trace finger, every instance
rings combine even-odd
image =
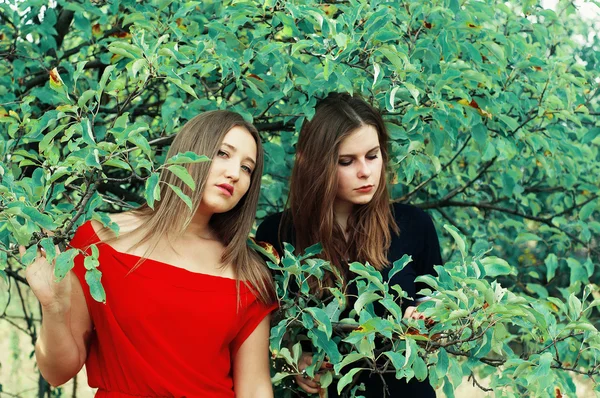
[[[304,378],[304,376],[302,375],[297,375],[296,378],[296,382],[300,385],[306,386],[308,388],[313,388],[317,389],[321,386],[317,383],[313,380],[309,378]]]
[[[23,256],[25,254],[26,250],[26,248],[25,247],[20,245],[19,248],[20,257],[21,256]]]
[[[330,363],[326,361],[325,361],[321,364],[320,369],[325,370],[329,370],[333,369],[333,365]]]
[[[301,376],[296,376],[296,381],[299,387],[303,389],[305,391],[312,394],[318,393],[320,388],[317,384],[309,380],[301,378],[303,377]]]
[[[304,370],[304,368],[305,368],[312,363],[312,355],[303,355],[301,359],[301,365],[305,365],[304,367],[299,370]]]

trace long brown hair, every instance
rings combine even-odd
[[[271,276],[264,262],[256,252],[247,246],[247,240],[254,222],[259,195],[263,167],[264,155],[259,133],[253,125],[247,122],[238,113],[222,110],[204,112],[188,121],[177,134],[167,154],[167,160],[176,154],[189,151],[215,158],[226,134],[234,127],[239,126],[248,130],[255,140],[257,148],[256,165],[252,174],[249,189],[234,208],[224,213],[213,214],[209,224],[225,247],[221,260],[223,264],[231,264],[237,281],[247,281],[261,302],[268,304],[275,301],[275,292]],[[150,248],[144,256],[146,258],[156,246],[161,238],[178,236],[187,228],[200,205],[210,168],[210,162],[186,164],[189,173],[196,183],[196,187],[193,191],[174,174],[165,168],[160,175],[161,199],[156,202],[154,210],[147,203],[132,212],[144,220],[142,238],[134,247],[146,242],[150,242]],[[178,187],[191,198],[193,211],[178,197],[174,190],[170,189],[168,184]]]
[[[296,147],[296,159],[292,172],[288,202],[289,209],[285,214],[280,230],[280,239],[285,240],[281,235],[281,231],[287,231],[290,221],[293,226],[295,250],[299,253],[311,245],[319,242],[323,245],[322,257],[330,262],[343,276],[347,274],[347,259],[370,264],[378,270],[388,266],[387,254],[392,238],[391,234],[399,232],[392,213],[387,186],[388,148],[388,134],[383,120],[378,111],[359,97],[346,94],[332,93],[317,105],[314,117],[303,124]],[[342,141],[358,128],[366,125],[372,126],[377,130],[383,164],[383,168],[377,190],[369,203],[362,205],[355,205],[347,224],[347,240],[341,228],[335,220],[333,206],[337,193],[337,171],[339,148]],[[325,284],[331,284],[332,274],[325,278]]]

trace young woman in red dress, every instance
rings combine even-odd
[[[26,272],[26,277],[42,308],[43,322],[35,352],[39,368],[46,380],[56,386],[64,383],[76,375],[85,363],[90,386],[98,388],[96,397],[217,397],[273,397],[269,368],[269,314],[276,306],[271,277],[262,259],[246,245],[256,211],[263,165],[263,152],[257,130],[236,113],[225,111],[212,111],[200,115],[189,121],[175,137],[167,157],[189,151],[210,156],[213,161],[186,165],[197,186],[193,192],[177,176],[164,169],[160,177],[161,198],[152,210],[147,204],[133,211],[112,215],[111,220],[120,226],[118,236],[95,221],[88,221],[78,228],[70,246],[80,250],[72,272],[59,283],[54,283],[53,266],[47,262],[43,251]],[[98,303],[91,297],[85,278],[84,258],[91,253],[90,244],[96,244],[99,251],[99,268],[106,293],[106,303]],[[168,185],[179,188],[190,196],[195,210],[191,211]]]

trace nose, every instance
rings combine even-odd
[[[357,175],[360,178],[366,178],[370,177],[371,173],[371,170],[365,159],[361,159],[359,162],[359,167]]]
[[[235,164],[238,162],[227,162],[229,163],[226,168],[225,171],[225,177],[229,179],[234,182],[238,181],[240,176],[240,172],[241,166],[240,164]]]

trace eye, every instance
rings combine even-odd
[[[348,159],[340,159],[338,162],[339,165],[342,166],[349,166],[352,162],[352,160]]]
[[[229,155],[228,153],[222,150],[218,150],[217,155],[217,156],[222,157],[228,157]]]
[[[241,166],[241,167],[246,173],[251,175],[253,171],[251,167],[244,165]]]
[[[369,155],[368,154],[367,159],[372,160],[377,159],[379,157],[378,154],[372,154],[374,155]]]

